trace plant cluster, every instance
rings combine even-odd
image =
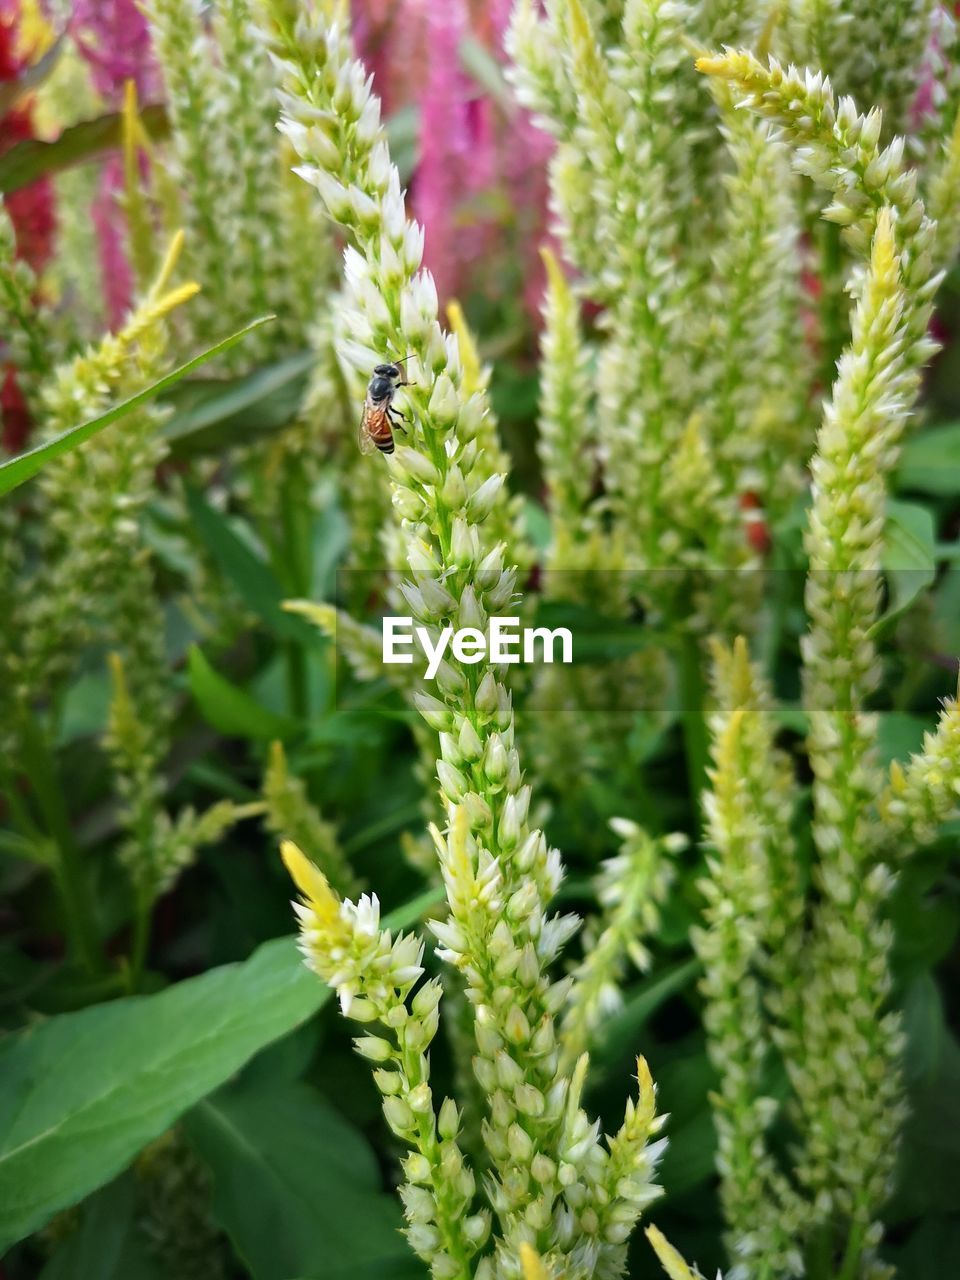
[[[522,0],[490,7],[325,0],[120,0],[62,10],[20,0],[0,12],[16,146],[1,155],[0,289],[4,456],[0,460],[0,873],[13,922],[0,1053],[0,1237],[10,1275],[154,1277],[388,1276],[464,1280],[697,1280],[699,1265],[733,1280],[918,1280],[960,1258],[959,1149],[947,1131],[960,1071],[953,990],[960,905],[949,863],[960,831],[960,702],[957,697],[960,472],[951,380],[960,222],[960,78],[953,13],[933,0],[871,5],[852,0]],[[430,638],[509,615],[574,631],[574,665],[531,670],[445,655],[436,671],[382,663],[380,618],[408,613]],[[355,447],[372,370],[401,361],[392,452]],[[548,189],[552,238],[535,266],[527,253]]]

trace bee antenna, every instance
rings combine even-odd
[[[414,357],[414,353],[409,353],[408,355],[402,358],[397,359],[393,362],[396,364],[401,364]]]

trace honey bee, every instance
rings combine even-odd
[[[406,434],[401,415],[391,404],[398,387],[410,385],[401,366],[409,356],[395,362],[380,364],[375,367],[367,388],[359,432],[359,445],[362,453],[368,454],[377,449],[386,454],[393,454],[395,446],[393,435],[394,427]]]

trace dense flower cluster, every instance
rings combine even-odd
[[[620,1275],[629,1228],[655,1191],[650,1179],[658,1148],[646,1143],[656,1128],[652,1084],[642,1067],[640,1101],[629,1105],[623,1126],[606,1148],[579,1105],[588,1060],[582,1056],[571,1078],[561,1071],[556,1022],[570,984],[550,980],[548,969],[579,921],[548,912],[562,875],[559,857],[529,822],[530,788],[524,785],[516,747],[511,699],[494,670],[442,662],[435,695],[420,692],[415,701],[427,724],[440,735],[437,769],[447,828],[432,831],[449,907],[449,919],[432,925],[441,945],[439,954],[461,974],[473,1010],[476,1044],[475,1071],[487,1101],[482,1133],[493,1166],[485,1194],[498,1224],[494,1250],[477,1265],[475,1276],[519,1277],[519,1245],[535,1242],[550,1266],[566,1257],[569,1275]],[[409,437],[388,460],[408,577],[399,589],[415,617],[436,631],[446,624],[484,627],[489,613],[511,602],[516,580],[504,542],[491,542],[497,511],[506,501],[502,474],[492,471],[483,387],[470,388],[457,339],[438,326],[436,290],[429,274],[419,271],[423,234],[407,220],[398,179],[381,135],[378,105],[341,27],[313,21],[281,2],[265,6],[273,51],[284,72],[282,127],[302,156],[301,175],[315,186],[330,216],[349,228],[356,243],[345,252],[349,300],[341,352],[364,369],[402,346],[408,356]],[[471,1200],[473,1187],[443,1180],[428,1152],[421,1177],[433,1179],[434,1195],[422,1200],[408,1161],[405,1197],[411,1243],[438,1276],[466,1276],[465,1262],[485,1244],[489,1216],[461,1218],[461,1227],[478,1222],[467,1238],[450,1238],[440,1188]],[[432,1131],[433,1103],[423,1089],[422,1113],[406,1097],[391,1123],[416,1144],[421,1123]],[[407,987],[375,1016],[405,1020]],[[399,1087],[417,1090],[422,1082],[408,1077]]]

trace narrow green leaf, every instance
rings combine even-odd
[[[8,195],[47,174],[52,174],[94,159],[120,146],[122,139],[122,114],[112,113],[90,121],[85,121],[63,131],[56,140],[48,142],[31,138],[16,144],[0,158],[0,194]],[[152,139],[159,141],[169,136],[169,121],[163,104],[144,106],[140,111],[141,121]]]
[[[259,369],[244,377],[228,381],[190,382],[188,403],[177,409],[164,425],[162,433],[174,458],[183,459],[216,452],[223,448],[256,438],[289,423],[298,412],[307,383],[309,371],[316,360],[315,353],[307,351]]]
[[[191,691],[206,721],[221,734],[249,739],[287,739],[296,731],[296,724],[259,703],[241,688],[231,682],[212,667],[199,647],[192,646],[188,654],[188,678]]]
[[[248,544],[240,538],[224,515],[210,506],[198,491],[187,490],[187,503],[194,531],[209,552],[228,581],[237,591],[245,603],[278,638],[309,644],[315,643],[315,632],[302,618],[283,609],[284,591],[268,564],[255,553]]]
[[[146,403],[208,361],[234,346],[250,333],[273,320],[275,316],[265,316],[257,319],[215,345],[201,353],[135,395],[108,410],[94,419],[74,427],[49,441],[0,464],[0,497],[30,479],[52,460],[73,451],[95,435],[128,413]]]

